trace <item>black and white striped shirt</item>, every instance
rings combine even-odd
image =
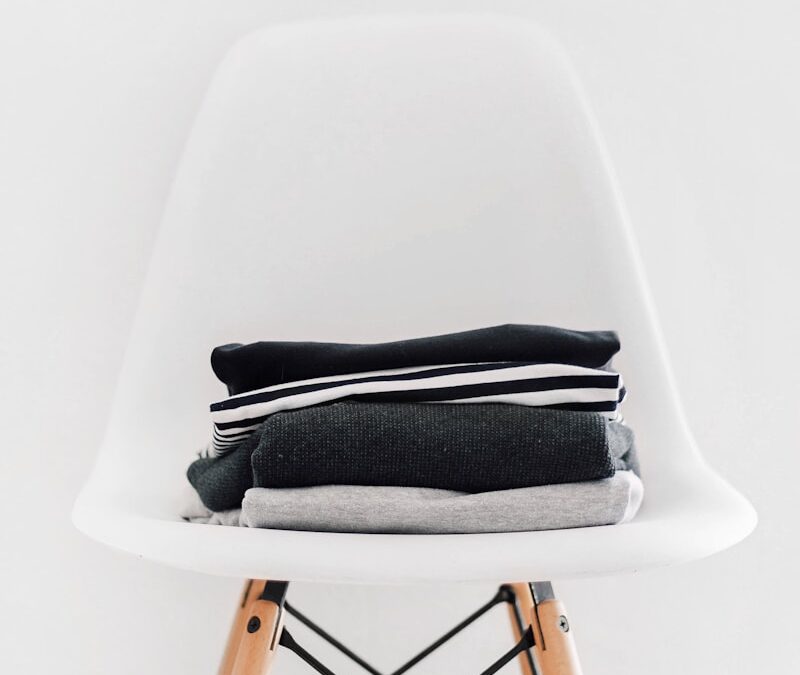
[[[617,409],[625,394],[621,376],[615,372],[567,364],[508,361],[403,368],[324,377],[279,384],[232,396],[212,404],[213,440],[207,452],[212,455],[221,455],[230,451],[253,433],[268,416],[274,413],[344,399],[364,401],[475,403],[504,403],[601,413],[613,420],[617,418]]]

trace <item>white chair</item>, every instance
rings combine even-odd
[[[220,66],[193,128],[163,220],[124,363],[105,440],[93,473],[74,506],[73,523],[90,537],[143,558],[199,572],[245,578],[370,583],[543,580],[622,573],[697,559],[735,544],[753,529],[757,518],[750,504],[704,462],[687,428],[629,226],[603,146],[574,75],[558,46],[528,23],[491,16],[371,17],[267,27],[238,42]],[[639,515],[627,525],[524,533],[467,535],[370,535],[267,530],[188,524],[177,517],[185,467],[211,434],[207,403],[225,393],[209,367],[209,351],[217,344],[271,339],[371,342],[442,333],[509,322],[618,330],[624,347],[616,362],[630,393],[623,412],[637,434],[646,496]],[[281,615],[282,588],[250,584],[246,610],[240,610],[222,672],[253,673],[269,666]],[[566,640],[557,660],[539,650],[540,667],[548,674],[580,672]],[[523,611],[533,610],[533,637],[547,639],[546,614],[526,596]],[[250,643],[266,631],[246,632],[244,612],[270,623],[271,642]],[[534,586],[534,602],[548,603],[547,588]]]

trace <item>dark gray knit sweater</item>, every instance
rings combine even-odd
[[[248,487],[292,487],[331,484],[380,485],[440,488],[468,492],[479,492],[600,479],[613,475],[616,469],[636,468],[632,433],[626,426],[608,421],[599,414],[500,404],[363,403],[346,401],[277,413],[269,417],[254,434],[233,452],[220,458],[199,459],[189,467],[188,476],[206,506],[214,512],[238,507]]]

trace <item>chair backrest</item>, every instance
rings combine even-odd
[[[618,363],[630,391],[625,413],[637,431],[645,473],[660,472],[697,456],[683,421],[622,207],[590,114],[565,58],[551,40],[526,23],[482,16],[360,18],[269,27],[244,39],[231,51],[219,69],[191,134],[156,244],[95,478],[118,490],[143,492],[166,499],[191,456],[210,436],[207,403],[225,393],[208,366],[210,350],[219,343],[275,339],[382,341],[505,323],[545,323],[585,329],[618,329],[624,347]]]

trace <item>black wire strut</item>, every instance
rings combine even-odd
[[[498,604],[505,602],[510,604],[513,609],[512,615],[521,638],[518,643],[479,675],[493,675],[520,654],[524,652],[532,673],[539,674],[530,650],[535,644],[531,626],[525,628],[516,600],[516,596],[512,587],[504,584],[498,590],[494,597],[453,628],[389,675],[402,675]],[[372,675],[383,675],[383,674],[283,599],[285,592],[285,585],[281,589],[279,604],[291,615],[366,671]],[[283,629],[279,644],[293,652],[318,673],[322,675],[337,675],[295,641],[287,630]],[[265,595],[270,593],[265,587]]]
[[[336,675],[297,643],[286,629],[284,628],[281,633],[279,644],[293,652],[300,658],[308,664],[315,670],[323,675]]]
[[[286,601],[284,606],[287,612],[322,638],[372,675],[382,675],[382,673],[352,651],[292,606]]]

